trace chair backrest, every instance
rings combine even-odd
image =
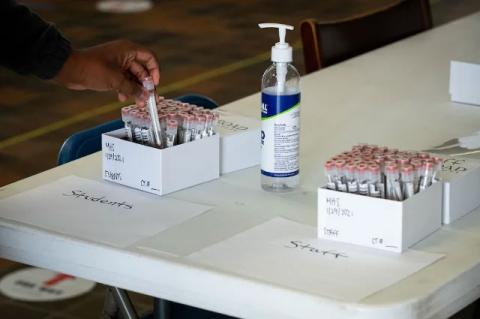
[[[76,133],[67,138],[60,149],[57,162],[58,166],[101,150],[101,138],[102,134],[111,131],[124,127],[124,123],[120,118]],[[205,107],[205,108],[212,109],[218,107],[218,104],[213,100],[205,96],[197,94],[188,94],[175,98],[175,99],[179,101]]]
[[[314,19],[303,20],[300,25],[304,56],[306,73],[309,73],[399,40],[431,28],[432,23],[429,0],[403,0],[364,14],[338,21],[322,23]]]

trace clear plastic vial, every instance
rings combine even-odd
[[[261,185],[264,190],[280,192],[290,191],[299,185],[299,148],[300,126],[300,90],[299,85],[300,75],[296,68],[288,62],[274,62],[265,72],[262,78],[262,121],[261,144],[262,151],[261,168]]]

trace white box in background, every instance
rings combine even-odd
[[[260,139],[261,125],[261,121],[258,119],[247,117],[224,111],[218,110],[220,117],[217,126],[217,130],[220,136],[220,173],[224,174],[228,173],[260,164],[261,154]]]
[[[102,175],[103,179],[155,194],[162,195],[215,179],[219,177],[219,138],[218,134],[214,136],[164,149],[159,149],[131,142],[125,139],[127,134],[123,128],[102,135],[102,155],[103,161]]]
[[[347,243],[396,252],[402,252],[441,227],[442,215],[442,183],[435,183],[430,187],[406,200],[398,201],[376,198],[331,190],[323,188],[318,188],[318,237]]]
[[[469,104],[480,105],[480,91],[479,87],[480,83],[480,64],[469,63],[457,61],[451,61],[450,72],[450,82],[449,91],[451,96],[451,100],[455,102],[465,103]]]
[[[440,176],[444,184],[443,199],[443,223],[448,224],[465,215],[480,206],[480,161],[463,157],[446,157],[442,155],[444,162]]]

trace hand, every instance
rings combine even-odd
[[[131,42],[123,40],[119,40],[80,50],[73,50],[59,73],[54,79],[54,81],[68,88],[75,90],[116,91],[120,101],[125,101],[128,99],[134,99],[137,105],[145,105],[146,96],[141,84],[144,77],[149,76],[153,78],[155,85],[158,85],[160,78],[159,66],[157,58],[153,52],[145,48]]]

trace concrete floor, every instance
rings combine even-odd
[[[145,13],[121,15],[111,15],[95,11],[94,1],[29,0],[24,2],[48,20],[55,22],[76,47],[80,48],[119,38],[127,38],[152,48],[160,58],[162,73],[161,87],[164,96],[173,97],[190,92],[202,93],[223,104],[259,91],[261,74],[268,64],[268,50],[276,40],[275,32],[258,30],[256,24],[260,22],[277,21],[297,26],[303,18],[334,19],[365,11],[393,0],[333,0],[313,1],[307,0],[285,1],[266,0],[262,1],[246,0],[242,1],[222,0],[194,1],[156,0],[154,9]],[[29,77],[21,77],[5,69],[0,69],[0,128],[0,186],[4,185],[56,166],[56,155],[64,139],[75,132],[118,117],[121,104],[116,102],[113,93],[75,92]],[[103,286],[98,286],[92,293],[66,301],[55,303],[22,303],[0,296],[0,319],[17,318],[68,319],[98,318],[103,300]],[[433,21],[436,26],[480,10],[480,0],[432,0]],[[134,302],[140,310],[147,310],[151,304],[151,298],[135,294]],[[0,276],[22,265],[0,259]],[[295,63],[303,73],[302,53],[300,48],[294,51]],[[454,318],[473,318],[473,306]],[[299,34],[296,29],[288,38],[289,43],[299,43]]]

